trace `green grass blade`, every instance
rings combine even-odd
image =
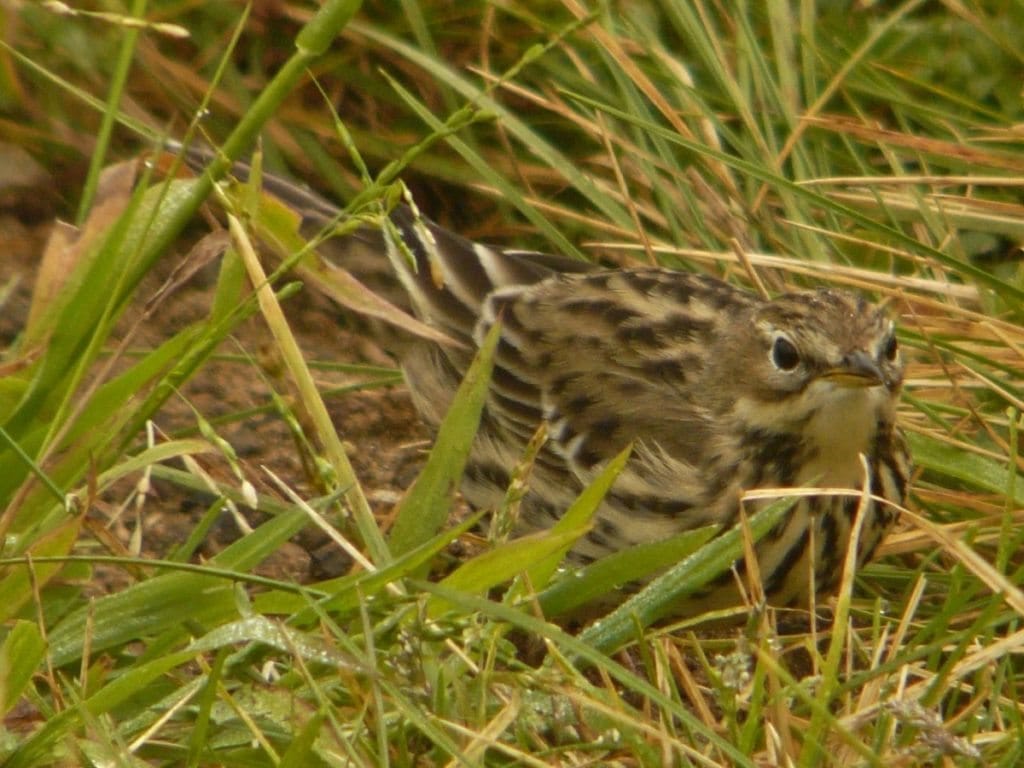
[[[592,521],[607,493],[624,468],[632,452],[632,446],[628,446],[611,459],[553,526],[551,532],[557,534],[567,533],[572,534],[573,543],[591,529]],[[546,587],[570,547],[566,545],[564,549],[527,568],[530,584],[537,590]]]
[[[92,626],[91,649],[96,652],[166,631],[179,632],[184,639],[189,633],[185,621],[201,624],[217,624],[238,616],[233,584],[219,577],[175,572],[154,577],[134,585],[118,593],[100,598],[70,615],[54,628],[50,635],[50,658],[57,667],[76,661],[82,652],[82,639],[87,622]],[[303,511],[292,511],[268,521],[248,535],[233,543],[210,561],[219,568],[244,572],[256,565],[307,524],[308,518]]]
[[[454,493],[457,488],[475,436],[488,390],[493,363],[493,355],[500,335],[500,325],[494,324],[467,373],[440,428],[426,465],[400,504],[389,541],[393,554],[399,555],[409,551],[422,542],[434,536],[448,518]]]
[[[581,534],[580,530],[567,529],[560,531],[550,530],[517,538],[489,550],[465,562],[441,582],[447,588],[482,595],[491,589],[512,579],[527,570],[534,569],[552,559],[559,561]],[[431,615],[438,615],[445,606],[434,604],[431,608]]]
[[[659,571],[683,560],[699,549],[715,535],[717,527],[709,527],[683,532],[663,541],[637,545],[607,556],[580,569],[572,569],[563,575],[539,595],[539,601],[545,616],[558,616],[571,611],[603,595],[610,594],[631,582],[644,580]]]
[[[0,647],[0,715],[6,715],[18,701],[36,673],[38,665],[45,659],[46,645],[37,625],[27,621],[18,621],[10,628]]]
[[[613,612],[582,632],[580,636],[581,640],[607,652],[611,652],[625,643],[633,636],[637,624],[649,626],[672,611],[673,604],[728,570],[743,554],[742,529],[738,525],[714,539],[652,582],[643,590],[626,601]],[[767,506],[749,519],[750,529],[755,542],[773,528],[792,507],[792,500],[782,499]]]
[[[1024,489],[1018,488],[1010,482],[1010,472],[1006,466],[984,456],[964,451],[952,445],[918,433],[911,432],[906,435],[916,466],[962,482],[973,488],[1001,495],[1007,493],[1008,488],[1014,488],[1016,493],[1013,502],[1019,507],[1024,505]]]

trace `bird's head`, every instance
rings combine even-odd
[[[902,384],[904,365],[892,322],[883,309],[847,292],[824,289],[786,294],[758,304],[727,322],[720,337],[721,359],[710,361],[710,380],[722,381],[725,390],[718,398],[720,406],[738,413],[757,428],[791,432],[812,419],[835,419],[837,429],[842,429],[849,417],[873,422],[891,414]]]

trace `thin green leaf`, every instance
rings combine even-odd
[[[441,582],[445,587],[473,594],[484,594],[492,588],[506,582],[527,570],[535,568],[554,557],[559,562],[564,554],[587,528],[582,529],[548,530],[514,539],[485,552],[465,562]],[[442,607],[432,601],[431,614],[437,615]]]
[[[1017,489],[1010,482],[1010,475],[1007,467],[987,457],[963,450],[955,446],[918,433],[911,432],[906,435],[916,466],[960,481],[971,487],[998,494],[1006,494],[1009,488],[1014,487],[1016,494],[1013,501],[1018,506],[1024,506],[1024,489]]]
[[[630,582],[645,580],[652,574],[686,558],[710,540],[718,530],[716,526],[708,526],[695,530],[685,531],[666,540],[637,545],[607,556],[580,569],[574,569],[564,574],[539,595],[539,602],[545,616],[557,616],[562,615],[604,595],[611,594]]]
[[[4,760],[4,768],[33,768],[51,761],[52,751],[60,740],[83,721],[83,709],[89,714],[94,716],[108,712],[175,668],[194,660],[195,653],[190,652],[165,653],[154,659],[131,666],[121,676],[114,679],[78,707],[68,708],[49,718],[41,728],[16,747]]]
[[[360,602],[381,592],[385,587],[427,567],[439,552],[478,523],[484,512],[480,511],[454,527],[442,531],[423,544],[389,562],[387,566],[369,573],[362,572],[323,582],[316,585],[316,590],[330,593],[317,606],[310,606],[309,598],[289,592],[269,592],[256,595],[253,602],[259,612],[292,615],[292,622],[301,626],[314,621],[318,612],[329,612],[342,615],[359,607]]]
[[[398,555],[409,551],[419,543],[432,537],[448,518],[454,493],[457,488],[477,430],[489,386],[495,348],[500,336],[500,324],[495,324],[481,346],[480,350],[466,374],[438,431],[437,438],[424,468],[400,504],[389,542],[393,553]]]
[[[18,621],[11,627],[0,648],[0,716],[5,715],[16,705],[35,674],[38,666],[45,657],[46,644],[35,622]]]
[[[277,768],[302,768],[315,764],[314,755],[314,749],[326,716],[323,711],[318,711],[309,719],[291,741],[286,750],[281,756],[281,760],[277,764]]]
[[[581,633],[581,640],[607,652],[612,652],[630,639],[634,634],[636,626],[649,626],[672,612],[673,606],[690,594],[728,570],[743,555],[742,526],[738,525],[714,539],[658,578],[607,616],[596,622]],[[749,519],[749,526],[755,543],[775,526],[792,507],[793,499],[782,499],[768,505]]]
[[[32,603],[41,588],[62,571],[63,565],[58,563],[34,563],[30,574],[28,566],[13,568],[2,572],[3,576],[0,580],[0,594],[3,598],[0,602],[0,623],[18,615],[28,605]],[[80,518],[71,518],[36,539],[26,549],[28,554],[38,557],[61,556],[68,554],[76,542],[80,529]]]
[[[574,542],[590,529],[592,521],[607,493],[625,466],[632,452],[632,446],[627,446],[609,462],[582,492],[551,529],[553,533],[572,533]],[[537,590],[546,587],[568,550],[568,544],[564,550],[553,554],[527,569],[530,584]]]
[[[82,652],[82,641],[87,623],[91,626],[91,650],[97,652],[140,638],[171,630],[179,631],[183,638],[190,633],[185,621],[207,624],[223,623],[237,616],[233,585],[219,577],[175,572],[160,575],[134,585],[118,593],[96,599],[90,606],[79,609],[62,621],[50,634],[50,657],[54,666],[59,667],[77,660]],[[251,533],[233,543],[210,561],[218,567],[244,572],[255,566],[308,523],[308,518],[303,511],[292,511],[268,521]]]

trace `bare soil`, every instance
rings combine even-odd
[[[280,497],[263,468],[270,469],[303,496],[315,495],[297,442],[282,415],[273,407],[272,389],[287,398],[289,384],[276,371],[269,332],[259,316],[242,323],[209,363],[159,412],[154,421],[161,434],[172,435],[196,431],[199,413],[235,451],[244,476],[261,492]],[[327,398],[328,410],[350,450],[352,464],[375,512],[385,525],[394,504],[421,467],[429,435],[418,419],[402,386],[348,392]],[[9,346],[24,327],[39,261],[60,206],[51,193],[48,203],[41,185],[53,184],[45,178],[5,189],[0,178],[0,288],[10,288],[0,312],[0,346]],[[139,506],[125,503],[136,492],[137,479],[112,489],[89,514],[129,553],[159,558],[184,541],[211,504],[213,495],[184,490],[172,482],[155,480]],[[216,259],[183,282],[149,314],[141,310],[189,255],[189,244],[185,238],[179,251],[168,256],[142,283],[137,301],[120,322],[117,334],[134,333],[132,348],[151,348],[209,312],[218,266]],[[306,289],[284,304],[292,329],[309,361],[390,364],[385,355],[364,338],[345,328],[343,317],[328,300]],[[343,573],[350,564],[335,545],[310,528],[276,553],[260,572],[297,581],[318,580]],[[196,556],[207,558],[241,535],[245,524],[224,510]],[[204,454],[198,462],[217,481],[238,484],[228,461]],[[96,567],[94,588],[100,593],[116,589],[129,577],[119,569]],[[331,371],[317,374],[323,392],[364,378]],[[252,525],[261,518],[242,510]],[[266,410],[239,417],[254,408]]]

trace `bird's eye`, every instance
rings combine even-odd
[[[783,336],[777,336],[774,342],[771,353],[771,358],[774,365],[779,369],[783,371],[792,371],[800,364],[800,355],[793,343]]]
[[[890,335],[887,340],[884,349],[884,354],[887,360],[891,362],[896,360],[898,352],[898,343],[895,335]]]

